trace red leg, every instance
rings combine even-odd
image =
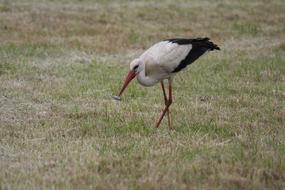
[[[161,87],[163,91],[164,98],[165,102],[165,106],[167,102],[167,98],[164,85],[163,81],[161,81]]]
[[[158,128],[166,112],[168,113],[168,125],[170,129],[172,129],[171,122],[170,114],[169,109],[170,106],[172,102],[172,90],[171,81],[169,78],[169,97],[168,101],[167,99],[164,86],[163,82],[162,80],[161,84],[163,91],[165,102],[165,108],[162,113],[160,117],[158,123],[157,121],[156,127]]]
[[[167,105],[168,99],[167,98],[165,90],[164,83],[165,82],[161,81],[161,85],[164,97],[165,105],[166,107]],[[171,129],[170,125],[171,127],[171,120],[170,113],[170,109],[168,108],[167,113],[168,121],[168,125]]]

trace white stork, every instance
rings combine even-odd
[[[141,56],[133,60],[130,64],[130,69],[122,88],[118,95],[112,97],[116,100],[121,100],[121,95],[128,85],[130,81],[136,77],[139,83],[144,86],[152,86],[160,81],[165,103],[165,107],[156,125],[158,128],[165,114],[167,113],[168,119],[168,125],[171,130],[172,127],[169,108],[172,103],[172,81],[174,76],[188,65],[192,63],[207,51],[220,50],[218,46],[212,42],[211,42],[209,38],[202,38],[190,39],[180,38],[171,39],[165,40],[155,44],[144,52]],[[168,99],[165,91],[164,82],[167,78],[169,86]]]

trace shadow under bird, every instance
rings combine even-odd
[[[172,103],[172,81],[174,76],[183,69],[185,68],[196,60],[207,51],[220,50],[218,46],[212,42],[211,42],[209,38],[197,38],[193,39],[179,38],[175,38],[162,41],[155,44],[148,49],[139,57],[133,60],[130,64],[130,69],[121,90],[117,96],[113,96],[113,99],[117,100],[121,100],[121,96],[124,91],[127,87],[130,82],[136,77],[139,83],[144,86],[152,86],[160,82],[164,98],[165,107],[156,124],[156,127],[159,127],[163,118],[167,113],[168,121],[168,125],[171,130],[172,128],[172,124],[170,114],[170,106]],[[168,80],[168,96],[167,96],[164,83],[164,80]]]

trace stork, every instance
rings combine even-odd
[[[211,42],[209,38],[197,38],[193,39],[179,38],[175,38],[173,39],[169,39],[159,42],[155,44],[145,51],[142,55],[135,59],[130,63],[130,69],[118,96],[113,96],[113,99],[117,100],[121,100],[121,96],[124,91],[127,87],[130,82],[136,77],[139,83],[144,86],[152,86],[160,82],[163,95],[164,99],[165,107],[156,124],[157,129],[159,127],[162,120],[166,113],[168,118],[168,125],[171,130],[172,128],[172,124],[170,114],[170,106],[172,103],[172,81],[174,76],[179,72],[185,68],[196,60],[207,51],[220,50],[218,46],[212,42]],[[168,80],[168,98],[167,96],[164,83],[164,80]]]

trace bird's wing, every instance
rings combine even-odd
[[[193,45],[189,44],[181,45],[174,43],[170,41],[163,41],[154,45],[144,52],[140,57],[144,62],[145,64],[145,69],[146,75],[153,75],[157,74],[164,75],[162,74],[168,75],[174,71],[176,67],[180,64],[182,60],[184,60],[190,51]]]

